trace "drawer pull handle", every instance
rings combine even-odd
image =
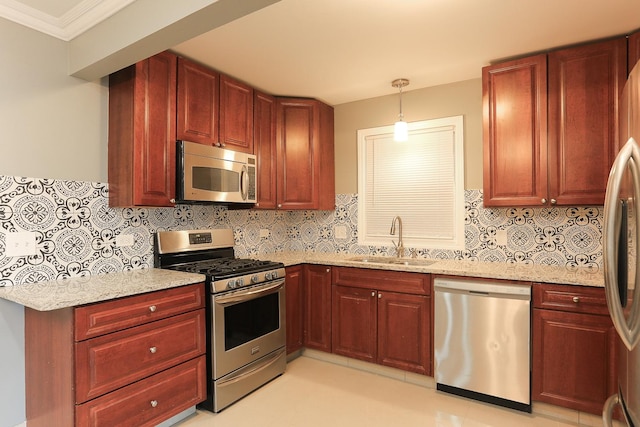
[[[157,400],[156,400],[152,400],[150,403],[151,407],[155,408],[156,406],[157,408],[158,402]]]
[[[158,309],[157,308],[155,305],[153,305],[149,307],[149,311],[153,313],[154,312]]]
[[[580,302],[580,298],[578,296],[574,296],[572,299],[572,300],[574,303],[578,303]]]
[[[150,353],[155,354],[157,351],[157,347],[154,346],[149,348]]]

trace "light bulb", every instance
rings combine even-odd
[[[404,142],[408,140],[408,127],[407,122],[406,122],[401,119],[394,123],[394,141],[399,142]]]

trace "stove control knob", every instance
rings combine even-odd
[[[259,279],[258,275],[253,275],[251,278],[251,283],[254,284],[258,282],[259,280]]]
[[[273,280],[278,278],[278,272],[276,271],[272,271],[271,278]]]
[[[240,287],[244,286],[244,279],[242,278],[240,278],[236,280],[236,287]]]
[[[231,279],[233,280],[229,280],[227,284],[227,288],[230,289],[236,288],[237,284],[236,285],[236,280],[235,280]]]

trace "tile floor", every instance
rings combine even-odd
[[[284,374],[218,414],[201,411],[180,423],[178,427],[299,427],[329,426],[334,427],[382,426],[423,427],[565,427],[580,425],[601,426],[600,418],[596,416],[583,416],[573,422],[560,420],[540,415],[531,415],[446,394],[427,387],[303,355],[290,362]]]

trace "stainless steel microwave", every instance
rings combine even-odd
[[[176,181],[177,203],[213,202],[226,204],[239,203],[249,204],[256,203],[256,156],[249,154],[187,141],[177,141],[177,160]]]

